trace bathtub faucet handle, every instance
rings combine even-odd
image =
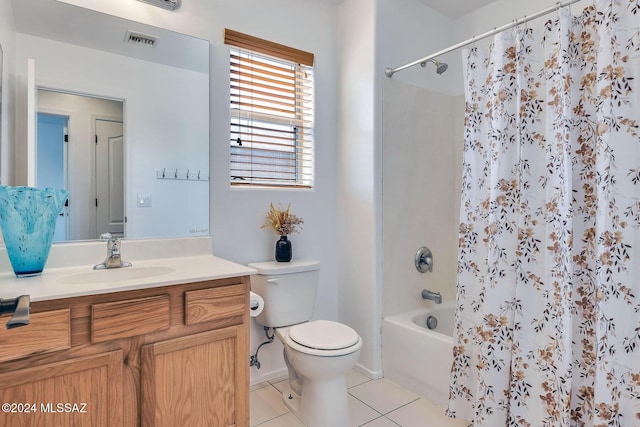
[[[433,256],[431,250],[425,246],[421,246],[417,251],[415,257],[415,267],[420,273],[424,273],[428,271],[432,273],[433,265]]]

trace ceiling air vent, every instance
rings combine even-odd
[[[125,36],[125,42],[135,44],[142,45],[150,47],[154,47],[158,41],[158,37],[153,36],[141,33],[139,33],[128,30]]]
[[[137,0],[146,3],[163,8],[170,10],[174,10],[178,9],[181,5],[181,0]]]

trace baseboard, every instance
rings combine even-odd
[[[357,363],[354,367],[353,369],[358,372],[368,377],[369,378],[374,380],[383,378],[383,372],[382,370],[376,371],[372,371]]]
[[[288,376],[288,372],[286,368],[280,369],[267,372],[258,372],[253,375],[251,375],[250,384],[252,386],[260,383],[274,380],[281,379]]]

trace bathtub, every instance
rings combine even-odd
[[[422,309],[384,318],[383,322],[382,339],[383,369],[384,377],[442,407],[447,405],[449,389],[449,376],[453,359],[452,354],[454,319],[455,306],[451,304],[442,304],[426,309]],[[426,327],[428,316],[434,316],[438,323],[437,327],[431,330]]]

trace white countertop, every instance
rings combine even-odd
[[[210,235],[201,237],[156,239],[121,240],[121,249],[122,259],[132,263],[132,267],[102,270],[93,270],[93,266],[104,260],[106,253],[106,243],[98,241],[72,242],[53,245],[43,272],[39,277],[16,278],[11,267],[4,247],[0,248],[0,298],[14,298],[18,296],[28,294],[32,301],[40,301],[149,288],[255,274],[256,270],[212,255],[212,243]]]
[[[16,278],[13,272],[0,273],[0,298],[14,298],[20,295],[29,294],[31,302],[150,288],[171,285],[255,274],[257,270],[210,255],[189,256],[132,261],[133,266],[124,268],[101,270],[93,270],[91,265],[56,268],[45,268],[40,276],[27,278]]]

